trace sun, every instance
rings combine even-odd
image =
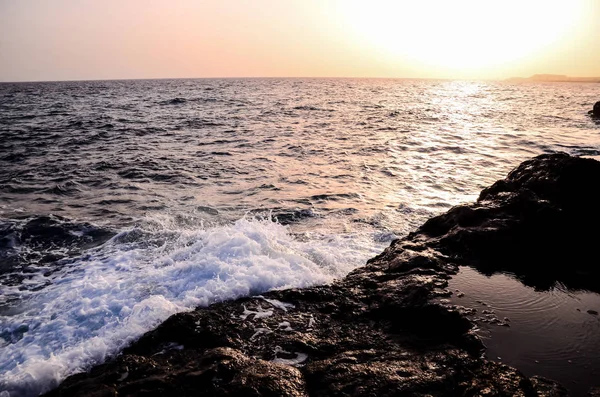
[[[371,1],[345,0],[339,4],[339,13],[346,23],[346,28],[358,45],[378,52],[389,62],[409,61],[427,68],[443,71],[485,72],[518,62],[525,58],[542,54],[546,49],[560,44],[561,39],[576,26],[582,15],[581,1],[519,0],[490,1],[486,0],[417,0],[411,1],[377,0]]]

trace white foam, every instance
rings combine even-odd
[[[308,322],[307,328],[311,329],[313,328],[316,321],[313,316],[314,315],[311,315]]]
[[[153,230],[135,229],[124,231],[99,248],[89,252],[48,277],[41,272],[38,276],[47,286],[39,290],[19,291],[13,288],[1,288],[0,298],[20,296],[18,307],[11,308],[10,315],[0,316],[0,335],[10,335],[11,341],[0,349],[0,390],[8,390],[11,396],[33,396],[51,389],[67,376],[83,371],[117,353],[144,333],[154,328],[172,314],[222,300],[254,295],[273,289],[328,283],[360,265],[383,248],[371,235],[343,235],[305,234],[301,241],[293,237],[288,228],[268,220],[241,219],[230,225],[194,230],[181,230],[157,221]],[[269,300],[274,307],[287,310],[286,304]]]
[[[256,327],[255,332],[250,338],[251,341],[255,340],[259,335],[264,334],[268,334],[274,332],[268,328],[257,328]]]
[[[293,328],[292,328],[290,323],[286,321],[284,321],[278,324],[278,328],[283,331],[293,331]]]
[[[278,300],[274,299],[267,299],[260,295],[256,298],[260,298],[272,305],[274,307],[286,312],[288,308],[293,308],[295,307],[292,303],[282,302]]]
[[[273,310],[264,310],[261,306],[257,307],[257,311],[248,310],[245,306],[246,305],[243,305],[243,309],[244,309],[243,313],[239,316],[241,320],[245,320],[251,315],[255,316],[252,318],[255,320],[263,318],[267,318],[273,315],[274,314]]]
[[[307,360],[308,356],[307,354],[299,352],[296,352],[296,357],[288,359],[284,358],[277,357],[271,361],[274,363],[284,364],[285,365],[296,366],[303,363],[303,362]]]
[[[282,353],[286,355],[291,355],[291,353],[282,349],[279,345],[274,348],[275,358],[270,362],[281,364],[294,366],[298,366],[304,362],[308,359],[308,355],[304,353],[299,352],[295,352],[295,357],[291,358],[282,358],[277,356],[277,354]]]

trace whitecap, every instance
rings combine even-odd
[[[152,229],[135,228],[124,230],[100,247],[88,251],[78,259],[66,263],[61,269],[47,276],[39,272],[45,283],[43,288],[20,291],[10,288],[0,289],[0,299],[10,294],[12,299],[18,297],[16,307],[0,316],[0,334],[4,340],[0,355],[0,390],[9,390],[11,396],[33,396],[50,390],[67,376],[84,371],[114,355],[173,314],[227,299],[256,295],[268,290],[324,284],[343,276],[383,248],[371,235],[340,235],[326,236],[316,233],[297,240],[287,227],[271,221],[243,218],[229,225],[181,230],[158,218]],[[273,307],[285,311],[294,305],[265,298]],[[260,317],[270,315],[267,310],[254,315]]]

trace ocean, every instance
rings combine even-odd
[[[586,115],[600,96],[598,84],[572,83],[522,83],[467,81],[379,79],[186,79],[160,80],[18,83],[0,83],[0,396],[33,396],[53,388],[64,378],[108,359],[172,314],[226,299],[258,294],[273,289],[326,284],[348,273],[430,218],[458,204],[475,200],[480,190],[502,177],[520,162],[535,155],[559,151],[591,157],[600,155],[600,126]]]

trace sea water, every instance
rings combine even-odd
[[[588,84],[366,79],[200,79],[31,83],[0,84],[0,391],[9,391],[11,396],[32,396],[51,389],[66,377],[104,361],[172,314],[225,299],[258,294],[271,289],[325,284],[340,278],[431,217],[459,203],[475,200],[480,190],[501,178],[521,161],[538,154],[559,151],[594,157],[600,153],[600,126],[586,115],[598,96],[598,85]]]

